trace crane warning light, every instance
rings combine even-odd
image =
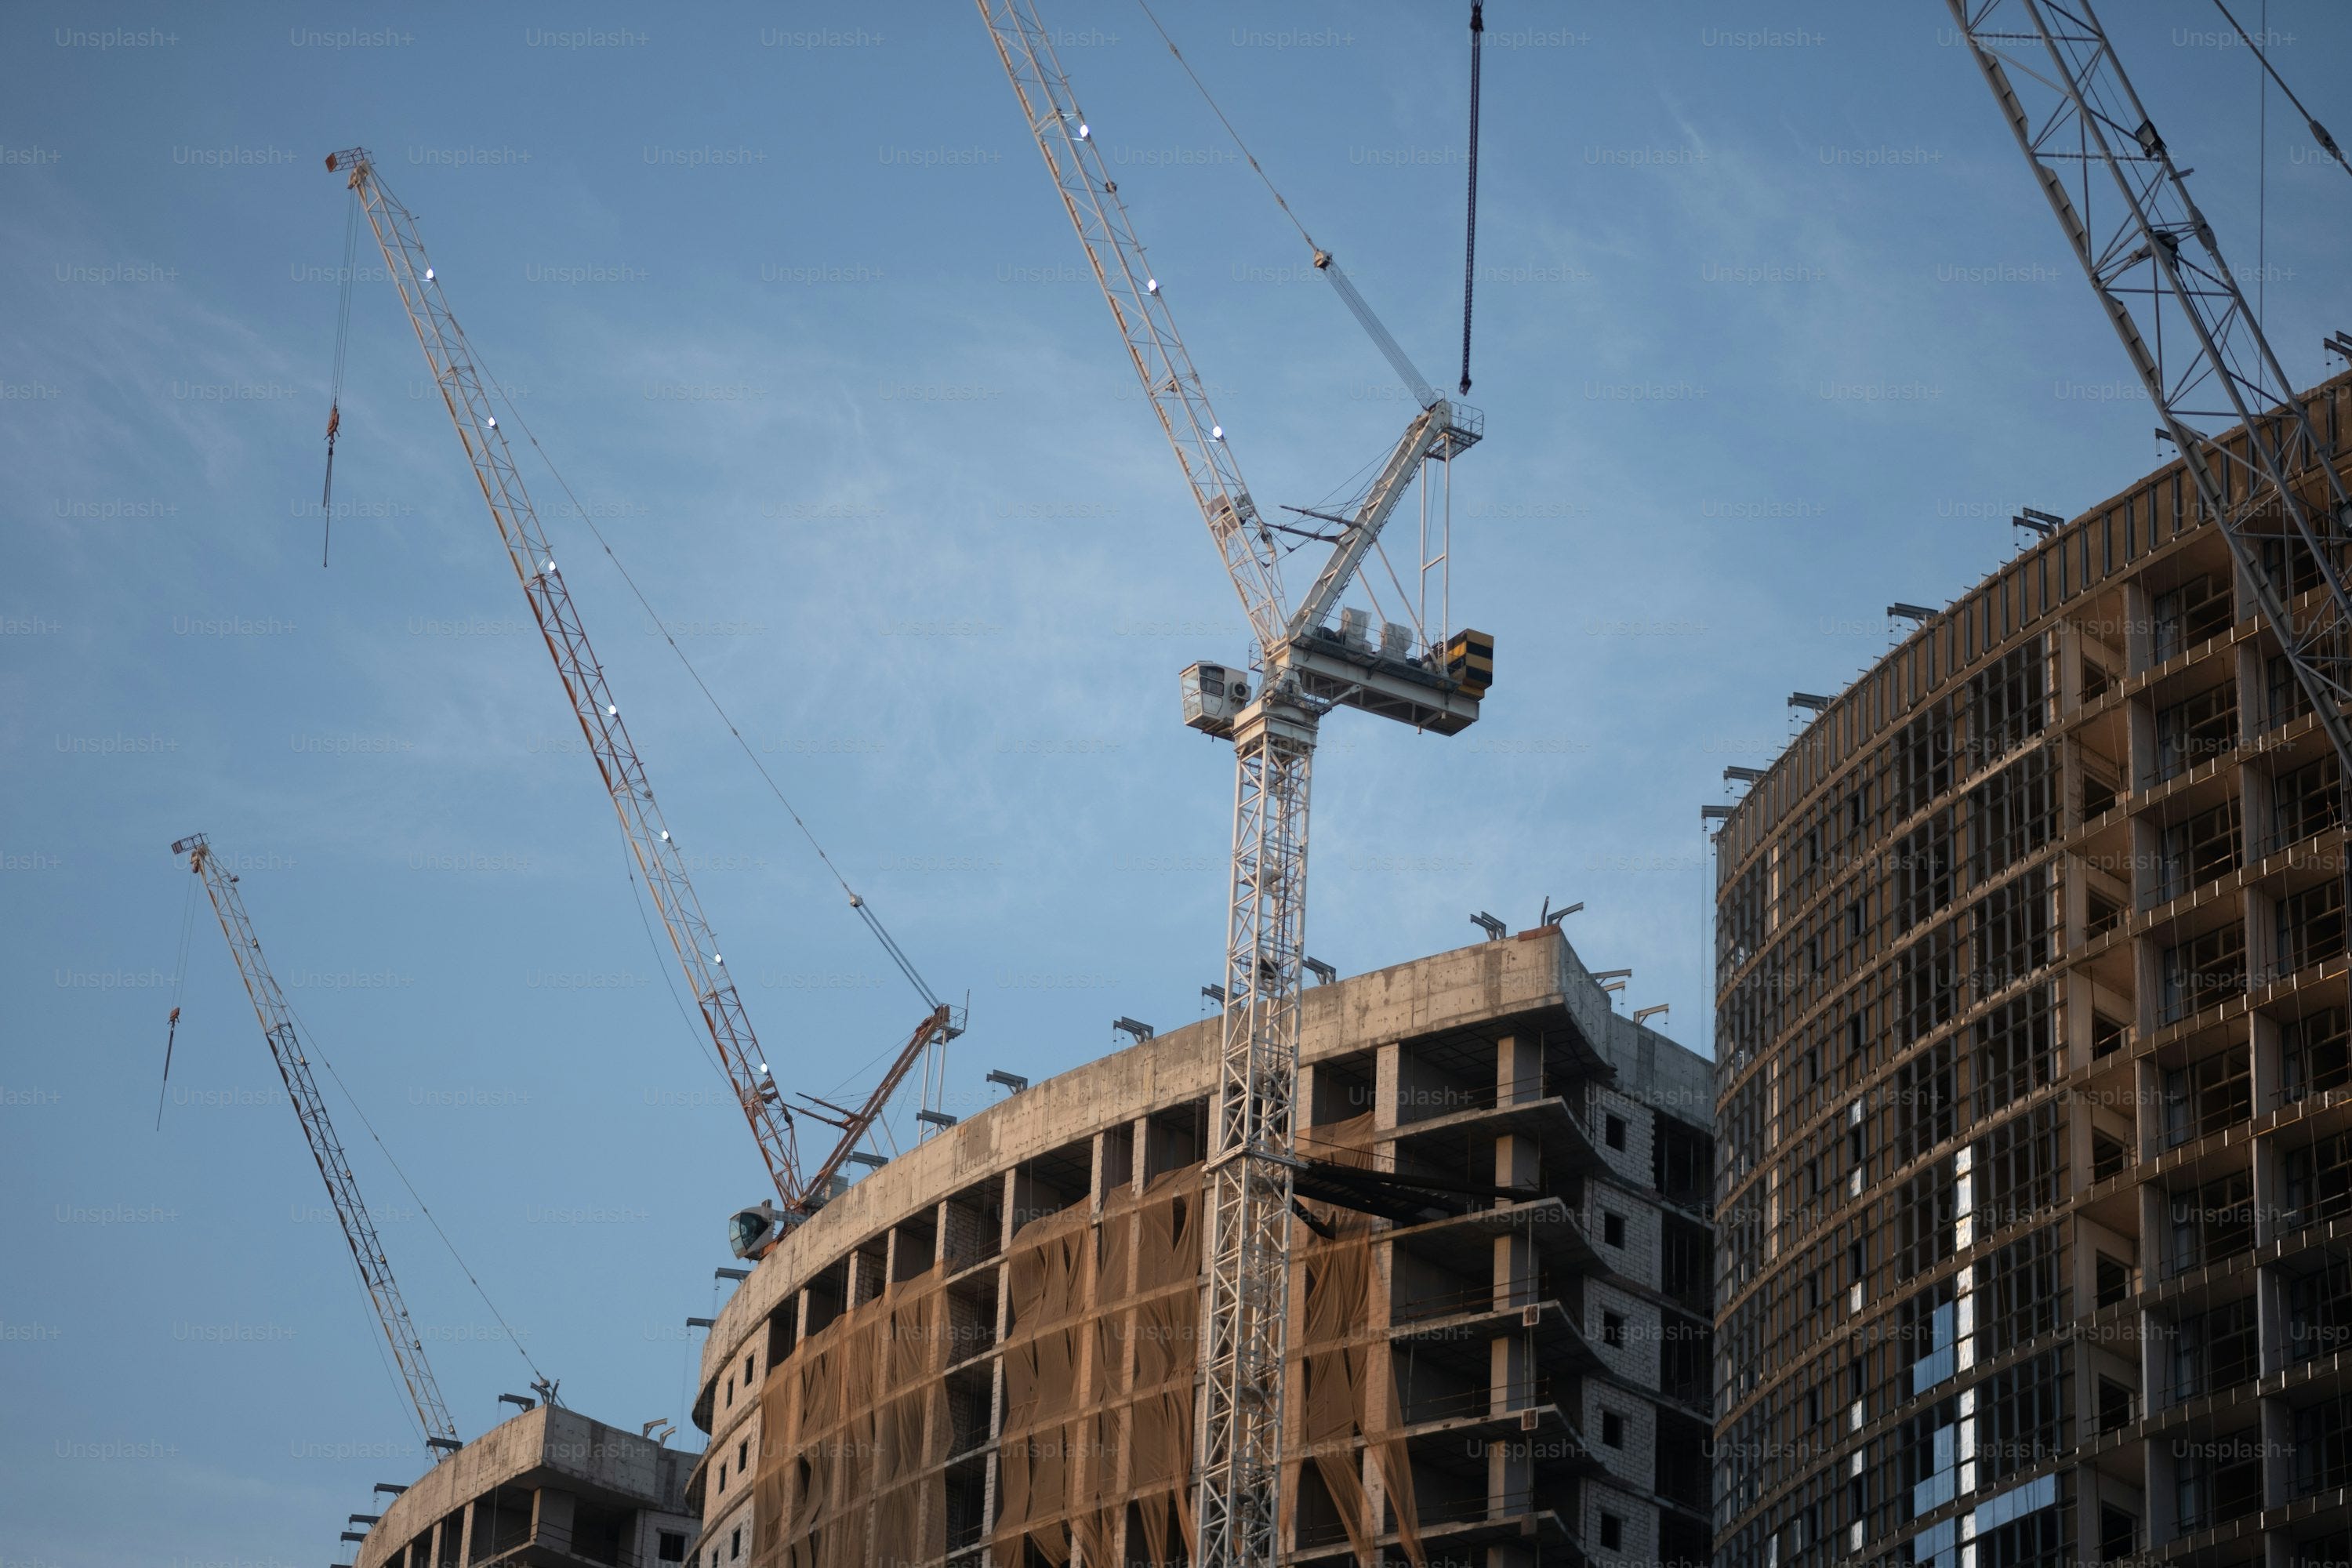
[[[485,422],[488,427],[493,429],[497,428],[497,423],[494,416],[487,416]]]
[[[436,278],[436,270],[429,266],[425,270],[424,279],[427,281],[433,281]]]
[[[1211,435],[1212,440],[1223,441],[1224,436],[1221,425],[1213,425]]]
[[[1090,129],[1087,123],[1081,121],[1077,131],[1077,137],[1081,142],[1090,139]]]
[[[1156,295],[1159,289],[1156,278],[1147,279],[1146,290],[1150,294]]]

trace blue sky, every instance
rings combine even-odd
[[[679,1416],[726,1211],[760,1194],[756,1153],[675,1009],[625,871],[625,849],[391,289],[368,263],[352,302],[333,567],[320,570],[315,517],[346,198],[320,159],[358,142],[411,208],[473,342],[797,805],[940,990],[971,1001],[950,1087],[968,1110],[988,1068],[1049,1075],[1109,1047],[1111,1016],[1189,1022],[1217,972],[1231,753],[1180,727],[1175,672],[1244,653],[1244,626],[970,5],[84,9],[33,3],[0,21],[0,774],[11,809],[0,839],[0,1562],[320,1561],[342,1516],[423,1464],[298,1132],[209,917],[188,951],[173,1099],[152,1126],[189,879],[165,846],[199,829],[233,858],[267,951],[335,1068],[537,1360],[579,1406],[618,1425]],[[1580,6],[1495,0],[1486,62],[1475,393],[1489,435],[1456,476],[1454,619],[1496,635],[1499,679],[1477,728],[1449,742],[1340,714],[1318,768],[1309,950],[1351,973],[1464,942],[1478,909],[1527,926],[1549,896],[1590,963],[1635,970],[1627,1005],[1672,1004],[1668,1032],[1704,1044],[1708,870],[1696,808],[1788,740],[1790,690],[1834,691],[1888,645],[1887,602],[1943,603],[2005,556],[2017,505],[2073,514],[2152,465],[2149,415],[1939,5]],[[1260,504],[1314,504],[1386,449],[1409,410],[1397,385],[1133,6],[1058,5],[1065,59]],[[1457,369],[1465,66],[1461,6],[1299,3],[1160,12],[1288,197],[1437,384]],[[837,1095],[920,1013],[540,468],[525,468],[572,587],[771,1057],[793,1086]],[[2352,188],[2273,98],[2264,165],[2253,66],[2206,5],[2152,0],[2110,16],[2129,66],[2242,270],[2262,244],[2272,337],[2299,382],[2326,375],[2316,340],[2347,320]],[[477,1435],[529,1375],[341,1098],[334,1103],[462,1431]],[[2279,66],[2340,130],[2352,16],[2312,0],[2271,0]]]

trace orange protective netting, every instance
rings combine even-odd
[[[940,1274],[936,1268],[893,1285],[814,1334],[767,1378],[761,1396],[761,1462],[754,1479],[754,1568],[862,1568],[870,1562],[906,1563],[942,1558],[947,1532],[942,1465],[950,1437],[943,1379]]]
[[[1200,1169],[1195,1165],[1156,1177],[1139,1195],[1124,1190],[1105,1200],[1101,1226],[1093,1227],[1085,1205],[1033,1222],[1017,1232],[1007,1258],[1011,1313],[1003,1356],[1005,1404],[999,1451],[999,1509],[992,1544],[1001,1562],[1025,1562],[1024,1544],[1055,1565],[1069,1563],[1073,1542],[1089,1564],[1117,1561],[1120,1519],[1132,1505],[1148,1563],[1169,1563],[1171,1525],[1192,1547],[1193,1524],[1189,1485],[1198,1346]]]
[[[1318,1217],[1338,1234],[1327,1239],[1295,1226],[1292,1255],[1303,1275],[1303,1307],[1290,1337],[1291,1386],[1303,1406],[1295,1424],[1282,1496],[1286,1538],[1297,1507],[1301,1468],[1312,1461],[1360,1565],[1379,1563],[1380,1512],[1366,1484],[1368,1468],[1395,1515],[1401,1548],[1416,1568],[1424,1566],[1412,1468],[1398,1427],[1402,1408],[1388,1337],[1370,1324],[1376,1270],[1370,1222],[1342,1211],[1318,1211]],[[1369,1114],[1312,1128],[1300,1140],[1302,1152],[1342,1163],[1370,1167],[1373,1119]]]
[[[998,1563],[1025,1563],[1031,1552],[1051,1563],[1169,1563],[1195,1547],[1192,1479],[1201,1284],[1202,1169],[1194,1164],[1106,1197],[1097,1224],[1084,1202],[1022,1226],[1003,1258],[1008,1305],[992,1544]],[[943,1274],[936,1268],[891,1285],[806,1338],[768,1377],[761,1395],[761,1462],[754,1479],[754,1568],[857,1568],[940,1562],[947,1549],[946,1461],[952,1436],[945,1379],[951,1325]],[[1363,1479],[1364,1455],[1394,1511],[1407,1556],[1423,1562],[1387,1343],[1370,1326],[1374,1269],[1370,1229],[1345,1215],[1352,1226],[1328,1242],[1299,1227],[1294,1253],[1303,1275],[1304,1313],[1292,1337],[1293,1387],[1304,1391],[1284,1496],[1296,1500],[1301,1462],[1314,1463],[1360,1563],[1374,1563],[1380,1525]],[[1367,1161],[1370,1118],[1314,1129],[1315,1139]],[[1140,1537],[1121,1542],[1122,1521]]]

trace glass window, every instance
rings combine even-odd
[[[2238,739],[2235,683],[2226,681],[2159,710],[2157,715],[2158,746],[2158,781],[2166,781],[2235,749]]]
[[[2330,753],[2311,763],[2279,775],[2273,780],[2272,832],[2264,849],[2266,854],[2296,843],[2333,826],[2337,816],[2338,772],[2335,757]]]
[[[2153,601],[2153,662],[2161,663],[2227,629],[2234,618],[2229,581],[2224,574],[2213,574],[2192,578],[2172,591],[2156,595]]]

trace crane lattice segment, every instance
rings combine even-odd
[[[942,1003],[919,1024],[866,1100],[837,1120],[828,1118],[842,1134],[832,1152],[807,1177],[804,1190],[812,1205],[822,1203],[834,1179],[872,1129],[885,1107],[917,1061],[931,1049],[952,1039],[961,1031],[952,1008]]]
[[[258,1019],[261,1028],[430,1448],[436,1459],[458,1446],[459,1439],[348,1160],[316,1081],[293,1014],[269,968],[238,890],[236,879],[215,859],[205,836],[198,833],[173,843],[173,853],[188,855],[191,871],[201,878]]]
[[[2352,693],[2352,601],[2347,601],[2342,566],[2352,510],[2343,479],[2270,346],[2208,223],[2131,84],[2088,0],[1947,0],[1977,63],[2191,479],[2200,508],[2215,521],[2338,756],[2347,788],[2352,788],[2352,728],[2344,712]],[[2110,185],[2115,205],[2100,209],[2094,198]]]
[[[1475,412],[1441,398],[1433,402],[1412,421],[1384,463],[1376,480],[1287,626],[1288,635],[1295,639],[1323,625],[1355,576],[1413,479],[1421,472],[1424,462],[1434,457],[1446,461],[1481,438],[1484,425]]]
[[[1157,413],[1242,602],[1263,656],[1272,659],[1286,637],[1287,620],[1276,555],[1144,252],[1055,56],[1049,31],[1023,0],[978,0],[1022,110],[1102,289],[1148,400]]]
[[[414,216],[385,188],[364,148],[331,155],[327,168],[344,171],[359,197],[548,648],[729,1079],[786,1212],[801,1212],[805,1205],[793,1127],[688,874],[681,852],[668,831],[512,458],[468,342],[450,310],[419,237]]]
[[[1273,1564],[1277,1559],[1294,1144],[1311,761],[1318,730],[1311,711],[1274,696],[1260,704],[1260,719],[1236,726],[1236,778],[1223,1019],[1210,1155],[1202,1392],[1196,1442],[1202,1479],[1196,1508],[1202,1564]]]

